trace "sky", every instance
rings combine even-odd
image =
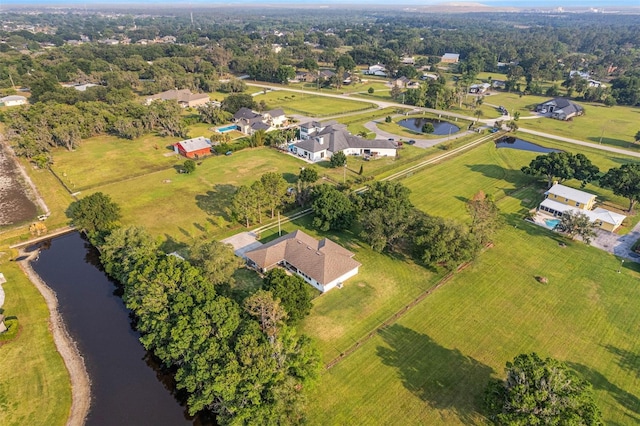
[[[13,5],[28,6],[45,5],[49,6],[66,5],[80,6],[85,5],[143,5],[147,4],[151,6],[161,4],[175,6],[186,5],[211,5],[209,6],[236,4],[268,5],[289,4],[311,5],[316,4],[338,4],[342,6],[350,4],[359,5],[373,4],[382,6],[389,5],[388,0],[252,0],[119,0],[112,1],[108,0],[0,0],[0,9]],[[473,3],[496,7],[539,8],[551,8],[562,7],[566,8],[601,7],[612,10],[621,7],[636,7],[640,9],[640,0],[512,0],[480,0]],[[453,0],[448,1],[438,0],[399,0],[393,5],[415,5],[425,6],[439,4],[463,4],[466,2]]]

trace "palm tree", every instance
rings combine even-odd
[[[483,116],[483,114],[482,110],[479,109],[475,109],[474,111],[474,115],[476,118],[476,124],[478,123],[479,119],[479,118]]]

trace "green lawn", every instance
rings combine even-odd
[[[569,242],[564,249],[557,243],[562,237],[521,220],[522,213],[539,202],[540,192],[537,188],[513,191],[530,180],[517,171],[523,163],[528,163],[535,153],[495,148],[489,143],[439,165],[427,168],[403,181],[412,191],[412,202],[429,213],[466,220],[465,201],[479,189],[495,196],[508,222],[494,240],[495,246],[480,255],[478,260],[392,325],[332,369],[323,373],[320,385],[312,392],[309,415],[312,424],[396,424],[400,418],[404,424],[485,424],[481,407],[482,394],[489,378],[503,377],[504,363],[519,353],[533,351],[568,362],[595,386],[597,400],[607,424],[633,424],[640,421],[640,346],[636,338],[640,325],[638,274],[639,265],[626,263],[622,273],[617,275],[618,259],[604,252],[577,242]],[[367,308],[369,303],[356,294],[352,300],[345,300],[347,293],[342,290],[331,295],[337,300],[332,316],[341,319],[332,327],[340,329],[360,326],[352,315],[343,318],[342,313]],[[313,325],[305,330],[324,341],[325,328],[321,328],[325,305],[317,303],[306,323]],[[549,284],[541,285],[534,278],[538,275],[549,277]],[[406,277],[390,284],[404,290]],[[391,266],[381,262],[379,273],[390,271]]]
[[[585,109],[585,115],[575,118],[571,121],[565,121],[543,118],[532,120],[519,120],[519,126],[585,141],[627,149],[638,150],[640,147],[633,143],[636,132],[640,129],[638,125],[640,118],[640,108],[620,106],[612,107],[606,107],[602,104],[579,102]]]
[[[254,99],[257,102],[264,100],[267,104],[269,108],[281,108],[288,114],[301,114],[314,117],[323,117],[358,111],[363,111],[369,109],[374,108],[374,105],[363,101],[324,97],[323,96],[292,92],[284,90],[278,90],[255,96]]]
[[[52,168],[68,187],[73,191],[83,191],[110,182],[114,182],[149,173],[172,168],[173,166],[184,162],[184,158],[173,154],[172,144],[178,142],[181,138],[162,138],[150,135],[134,140],[119,139],[113,136],[105,136],[95,137],[84,141],[79,148],[74,151],[68,151],[59,149],[54,152],[54,163]]]
[[[110,195],[121,207],[123,224],[133,224],[145,226],[152,234],[167,236],[179,241],[189,241],[194,237],[203,235],[218,236],[227,232],[231,229],[244,230],[231,218],[229,209],[232,195],[239,186],[252,183],[266,172],[274,172],[283,173],[286,180],[293,184],[301,166],[308,164],[270,148],[257,148],[239,151],[230,156],[209,157],[203,161],[193,174],[179,174],[175,168],[165,169],[127,180],[93,188],[91,192],[100,191]],[[82,195],[90,195],[88,191]]]
[[[55,346],[49,330],[49,312],[43,298],[18,267],[16,263],[9,262],[9,252],[5,251],[0,256],[0,269],[8,280],[3,286],[6,294],[6,301],[3,308],[5,316],[18,318],[20,329],[19,334],[14,340],[0,344],[0,421],[2,425],[65,425],[71,405],[71,387],[67,370]]]

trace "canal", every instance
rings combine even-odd
[[[97,251],[76,232],[50,240],[41,246],[38,259],[32,262],[32,267],[57,295],[61,315],[64,319],[68,330],[84,358],[91,382],[92,402],[86,425],[198,425],[207,424],[201,419],[188,417],[184,406],[176,400],[174,383],[170,374],[164,373],[138,340],[139,334],[132,328],[129,310],[123,304],[118,288],[101,269]]]

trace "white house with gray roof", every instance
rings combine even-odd
[[[341,151],[346,155],[358,155],[375,158],[382,157],[396,157],[398,148],[394,142],[387,140],[371,140],[352,135],[346,130],[346,126],[333,121],[322,122],[314,121],[300,125],[300,136],[301,140],[290,147],[291,152],[310,161],[316,162],[330,159],[333,154]]]

